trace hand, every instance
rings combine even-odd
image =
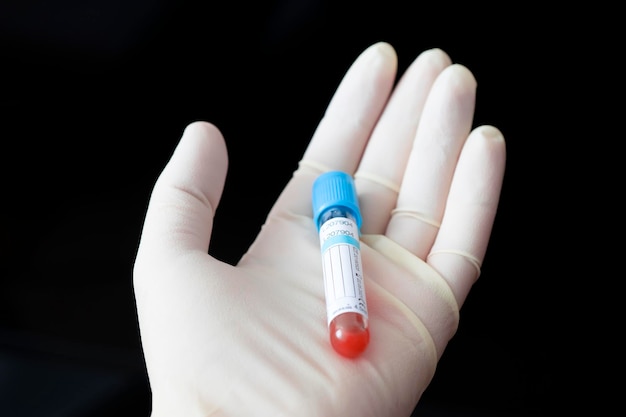
[[[153,416],[344,416],[409,416],[432,378],[440,356],[457,329],[460,308],[480,272],[498,204],[505,164],[505,141],[495,126],[472,127],[477,83],[468,68],[453,63],[441,49],[427,50],[418,56],[394,88],[398,60],[392,46],[379,42],[362,53],[345,75],[302,158],[300,165],[276,202],[254,243],[235,266],[218,261],[207,254],[215,212],[221,197],[228,164],[226,145],[217,127],[200,121],[188,126],[174,154],[155,185],[146,216],[134,270],[134,284],[142,340],[153,399]],[[351,360],[337,354],[330,345],[327,327],[319,239],[312,217],[311,185],[319,174],[334,168],[354,175],[363,219],[361,247],[371,335],[370,345],[361,356]]]

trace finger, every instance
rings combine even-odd
[[[381,42],[369,47],[358,57],[349,69],[339,85],[300,162],[300,167],[283,192],[272,211],[290,211],[298,214],[311,215],[311,185],[316,176],[325,171],[336,169],[353,174],[361,157],[372,130],[382,111],[391,91],[395,78],[397,63],[395,52],[389,44]]]
[[[402,179],[425,101],[434,82],[443,69],[451,64],[450,58],[441,49],[433,49],[421,53],[408,68],[396,86],[385,109],[373,131],[355,175],[355,183],[359,193],[359,201],[363,219],[363,233],[376,234],[384,233],[389,220],[389,215],[396,202]]]
[[[178,145],[171,158],[159,177],[153,189],[145,219],[137,258],[138,262],[148,256],[151,262],[159,260],[164,261],[184,252],[197,250],[207,252],[211,234],[214,214],[222,194],[228,163],[226,147],[222,136],[218,129],[209,123],[195,122],[187,126]]]
[[[386,231],[386,235],[422,259],[426,257],[438,232],[455,168],[463,145],[469,134],[473,118],[476,86],[476,81],[468,69],[457,63],[446,68],[436,80],[427,99],[401,186],[396,207],[393,211]]]
[[[357,58],[344,77],[324,114],[303,157],[304,161],[321,165],[330,169],[337,169],[353,173],[360,159],[364,148],[375,124],[379,117],[391,91],[395,78],[397,66],[397,58],[394,50],[388,43],[380,42],[369,47]]]
[[[483,126],[474,130],[470,135],[462,151],[454,176],[440,230],[428,258],[428,263],[447,280],[461,306],[472,286],[480,274],[480,268],[486,251],[497,209],[505,168],[506,151],[504,138],[499,130],[491,126]]]

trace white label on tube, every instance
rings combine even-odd
[[[355,222],[349,218],[335,217],[325,222],[320,228],[319,233],[322,253],[325,296],[327,308],[327,318],[329,324],[337,315],[347,312],[361,313],[367,320],[368,314],[364,288],[358,228]]]

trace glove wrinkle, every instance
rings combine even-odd
[[[396,300],[396,304],[403,303],[415,315],[425,329],[440,329],[438,334],[434,334],[429,330],[429,334],[435,342],[437,353],[440,358],[447,343],[457,330],[460,316],[459,305],[447,281],[436,271],[425,262],[395,242],[383,235],[366,234],[361,237],[361,243],[389,260],[390,264],[410,274],[413,280],[407,282],[400,277],[393,277],[393,270],[387,271],[386,282],[378,284],[387,289]],[[386,275],[382,270],[377,274],[369,274],[382,277]],[[432,305],[432,309],[424,308],[425,305]],[[364,263],[368,260],[364,253]],[[419,314],[424,310],[429,314]]]

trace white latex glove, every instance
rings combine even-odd
[[[216,209],[222,195],[228,162],[225,141],[216,127],[203,121],[189,125],[171,159],[157,181],[150,200],[134,270],[134,281],[141,334],[153,399],[153,416],[378,416],[409,416],[432,378],[439,358],[457,329],[459,309],[480,272],[499,199],[505,164],[505,142],[500,132],[492,125],[472,128],[476,83],[469,69],[453,63],[441,49],[428,50],[419,55],[394,88],[398,60],[392,46],[379,42],[360,55],[341,82],[303,157],[299,167],[273,207],[256,240],[236,266],[223,263],[207,254]],[[363,218],[362,255],[371,337],[369,346],[361,356],[350,360],[337,354],[330,345],[326,317],[319,237],[312,219],[311,184],[322,171],[338,169],[354,175]]]

